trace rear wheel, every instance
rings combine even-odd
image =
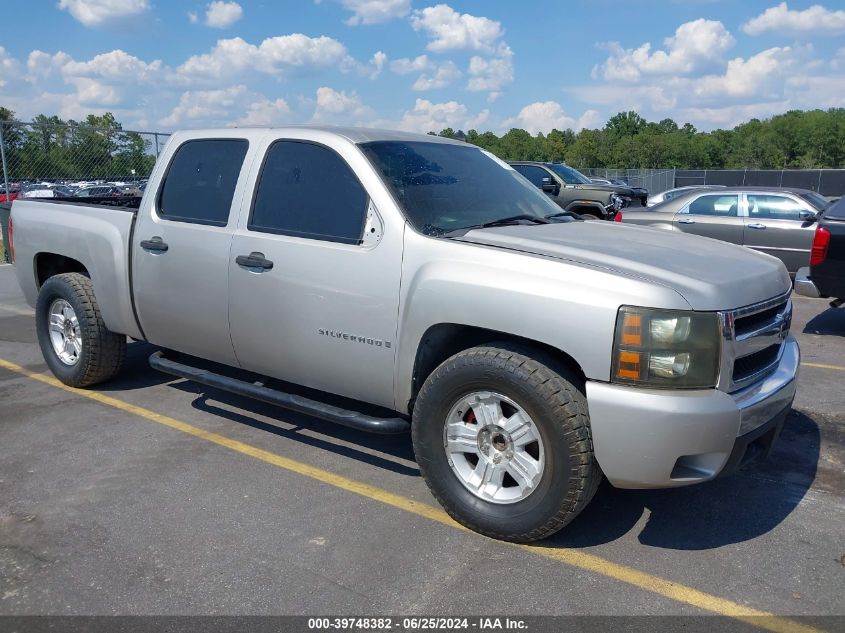
[[[125,355],[126,337],[112,332],[106,328],[101,316],[90,279],[79,273],[66,273],[50,277],[40,289],[36,306],[36,330],[42,353],[51,371],[65,384],[76,387],[90,386],[110,379],[119,371]]]
[[[533,541],[550,535],[569,523],[590,501],[600,481],[600,472],[593,455],[586,401],[578,379],[572,373],[536,352],[504,343],[469,349],[445,361],[426,379],[415,404],[412,426],[413,443],[421,473],[439,502],[453,518],[469,528],[495,538],[519,542]]]

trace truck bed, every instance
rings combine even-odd
[[[104,322],[111,331],[124,334],[140,340],[143,336],[137,322],[133,305],[129,254],[140,198],[89,198],[82,202],[77,198],[18,199],[12,203],[12,218],[15,229],[15,253],[16,273],[27,302],[34,308],[45,271],[49,270],[50,262],[59,257],[69,258],[81,264],[94,283]]]

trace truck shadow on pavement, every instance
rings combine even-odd
[[[818,314],[808,321],[803,330],[804,334],[829,335],[840,336],[845,337],[845,309],[841,308],[830,308]]]
[[[816,479],[821,447],[820,426],[806,414],[793,410],[768,460],[753,462],[734,475],[694,486],[663,490],[619,490],[604,481],[592,502],[568,527],[538,545],[549,547],[586,548],[615,541],[635,530],[641,544],[675,550],[704,550],[753,539],[769,532],[786,519],[800,502]],[[193,396],[191,406],[198,411],[304,445],[326,451],[409,477],[419,477],[409,435],[383,436],[361,432],[261,402],[158,373],[148,367],[147,358],[156,348],[145,343],[132,343],[127,353],[126,369],[119,378],[98,388],[115,391],[132,390],[168,383],[173,388]]]
[[[813,419],[794,410],[788,418],[785,427],[768,460],[753,462],[733,475],[689,487],[660,490],[619,490],[603,482],[592,503],[566,528],[545,543],[550,546],[577,548],[593,546],[615,541],[635,529],[640,543],[655,547],[679,550],[704,550],[753,539],[769,532],[786,519],[803,498],[816,477],[821,445],[819,427]]]

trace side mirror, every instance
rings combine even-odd
[[[816,213],[806,210],[800,210],[798,213],[800,220],[804,222],[812,222],[817,221],[818,217]]]
[[[550,177],[544,177],[542,183],[542,191],[547,193],[551,193],[555,195],[559,192],[559,187],[557,183],[553,181]]]

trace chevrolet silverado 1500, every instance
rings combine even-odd
[[[15,200],[9,230],[17,277],[28,302],[35,307],[38,339],[48,366],[66,384],[84,388],[109,379],[119,371],[129,337],[159,346],[149,362],[159,370],[367,431],[411,434],[420,471],[436,498],[455,519],[480,533],[517,542],[543,538],[569,523],[593,497],[602,475],[618,488],[676,487],[712,479],[772,447],[793,401],[800,352],[789,328],[791,280],[780,260],[715,240],[561,216],[558,206],[504,162],[477,147],[448,139],[377,130],[293,127],[182,132],[173,135],[155,167],[143,198],[123,208],[58,200]],[[226,365],[265,379],[234,378]]]

